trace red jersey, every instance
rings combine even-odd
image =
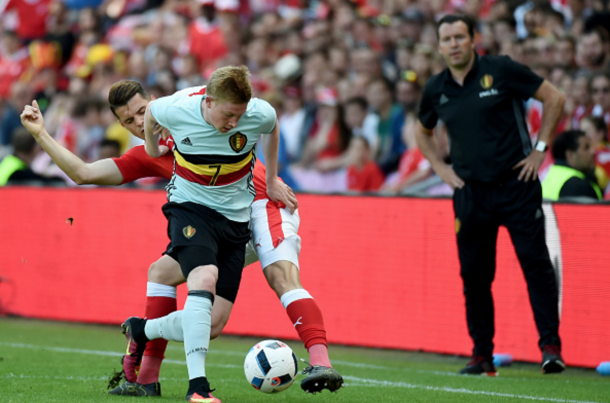
[[[172,152],[169,152],[158,158],[153,158],[146,153],[144,144],[129,149],[125,154],[118,158],[113,158],[113,160],[121,172],[123,179],[122,184],[129,183],[142,178],[151,177],[161,177],[167,179],[171,179],[174,168],[174,156]],[[255,201],[268,198],[266,191],[266,170],[264,165],[257,160],[253,172],[253,182],[256,192]],[[160,139],[160,145],[168,146],[171,150],[173,145],[173,140],[171,137],[167,140]]]
[[[24,47],[11,56],[0,52],[0,99],[9,99],[12,84],[21,78],[31,65],[30,55],[27,48]]]
[[[369,161],[360,171],[353,165],[349,166],[347,169],[348,190],[364,192],[368,192],[377,191],[382,185],[384,181],[384,176],[381,170],[375,162]]]
[[[46,20],[48,15],[49,15],[51,0],[9,0],[5,11],[15,10],[19,20],[16,30],[17,35],[22,39],[33,39],[42,38],[46,33]]]

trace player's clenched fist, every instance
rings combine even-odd
[[[44,119],[41,112],[36,100],[34,100],[31,105],[26,105],[20,117],[22,123],[25,128],[34,136],[38,136],[40,132],[44,129]]]

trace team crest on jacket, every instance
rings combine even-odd
[[[188,239],[190,239],[196,233],[196,229],[189,225],[189,226],[183,228],[183,235]]]
[[[239,152],[243,150],[247,143],[247,136],[238,132],[230,137],[229,140],[230,145],[233,150],[238,153]]]
[[[491,75],[487,75],[487,74],[483,76],[480,81],[480,85],[486,90],[491,88],[493,84],[493,78]]]

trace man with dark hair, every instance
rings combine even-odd
[[[564,197],[585,197],[600,200],[602,199],[602,193],[595,180],[595,151],[585,133],[578,130],[570,130],[562,133],[555,139],[552,148],[552,155],[555,160],[542,184],[543,198],[555,201]]]
[[[34,181],[46,183],[56,182],[59,183],[65,183],[60,178],[40,176],[29,167],[40,150],[35,141],[25,129],[21,128],[14,131],[11,144],[13,149],[13,153],[3,158],[0,162],[0,186],[11,184],[21,184]]]
[[[604,71],[610,68],[610,40],[608,37],[608,31],[601,27],[587,28],[578,39],[577,50],[577,63],[580,68],[588,72]]]
[[[562,372],[566,367],[561,356],[561,342],[558,332],[559,318],[557,281],[545,241],[541,186],[538,180],[538,171],[546,156],[547,142],[561,115],[565,98],[556,88],[524,66],[505,56],[477,56],[474,50],[474,21],[466,16],[449,14],[440,20],[437,27],[439,42],[438,50],[449,67],[428,80],[421,100],[416,138],[420,148],[438,175],[455,190],[454,197],[455,225],[469,332],[474,343],[473,358],[460,372],[464,374],[497,374],[493,362],[494,312],[491,288],[496,268],[496,243],[500,225],[508,229],[526,280],[539,336],[539,346],[543,353],[542,373]],[[524,101],[532,97],[543,103],[543,114],[537,143],[533,150],[525,119]],[[439,120],[444,122],[449,131],[451,165],[447,164],[432,135]]]

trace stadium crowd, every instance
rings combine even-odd
[[[383,194],[449,194],[453,191],[436,176],[415,143],[418,105],[426,79],[446,68],[437,48],[436,21],[446,13],[462,12],[478,18],[477,53],[506,55],[526,65],[566,94],[565,112],[556,133],[574,129],[584,130],[596,149],[596,178],[607,200],[610,196],[610,147],[607,140],[610,121],[610,9],[608,0],[436,0],[432,1],[396,0],[11,0],[0,2],[0,157],[29,154],[25,164],[38,176],[63,178],[68,185],[74,185],[24,133],[19,116],[25,105],[36,99],[45,116],[48,133],[85,161],[118,156],[141,141],[124,130],[106,104],[110,85],[121,79],[135,79],[157,98],[191,86],[202,85],[216,68],[227,65],[245,65],[251,70],[254,95],[270,102],[278,112],[281,133],[280,176],[296,190],[320,192],[379,192]],[[541,121],[541,103],[531,99],[527,106],[527,123],[534,143]],[[447,134],[441,121],[434,132],[437,143],[449,153]],[[160,179],[140,180],[136,186],[162,186]],[[544,176],[554,161],[550,152],[539,173]]]

